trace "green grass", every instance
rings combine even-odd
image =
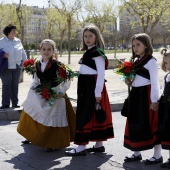
[[[131,53],[131,49],[127,52],[127,50],[123,50],[123,51],[120,49],[119,49],[115,52],[117,53]],[[83,51],[71,51],[71,54],[74,54],[72,55],[77,54],[82,54],[85,52]],[[115,51],[113,50],[105,50],[105,53],[108,54],[114,54]],[[158,49],[154,49],[154,52],[158,52],[160,50]],[[63,55],[67,55],[69,53],[67,52],[63,52]],[[36,54],[31,54],[31,56],[32,56]],[[41,54],[37,53],[36,56],[38,54],[39,55]],[[58,56],[60,56],[59,53]]]
[[[71,54],[83,54],[85,52],[81,51],[77,52],[78,51],[71,51]],[[127,52],[127,50],[121,51],[123,50],[117,50],[116,53],[131,53],[131,51]],[[112,50],[105,50],[106,55],[107,54],[111,54],[112,52],[112,54],[116,51]],[[65,54],[69,54],[66,52],[64,52],[63,55]]]

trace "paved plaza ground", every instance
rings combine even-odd
[[[24,138],[17,133],[16,128],[18,123],[19,115],[21,108],[17,113],[17,109],[15,110],[9,109],[8,113],[8,117],[4,115],[2,111],[0,113],[0,170],[59,170],[57,169],[66,170],[131,170],[162,170],[159,168],[159,164],[146,166],[143,162],[128,163],[124,163],[124,157],[130,155],[131,153],[129,150],[123,147],[123,140],[124,130],[126,119],[120,115],[120,109],[117,105],[121,106],[124,100],[127,95],[127,86],[121,81],[120,76],[114,73],[112,68],[106,71],[106,85],[107,87],[111,105],[113,106],[113,110],[117,107],[119,110],[112,112],[113,121],[115,136],[115,138],[109,140],[104,143],[106,149],[106,153],[94,153],[79,157],[68,157],[63,153],[67,150],[76,147],[73,143],[67,148],[57,150],[51,153],[47,153],[44,149],[37,147],[31,144],[25,146],[20,143]],[[31,81],[32,77],[24,73],[24,81],[19,86],[19,104],[22,104],[26,97]],[[69,64],[69,67],[74,70],[79,70],[78,60],[82,57],[79,55],[75,55],[71,57],[71,64]],[[77,80],[75,77],[68,92],[68,95],[73,98],[76,98]],[[157,59],[159,64],[159,74],[160,86],[162,83],[165,73],[160,69],[160,65],[162,58],[158,53],[154,53],[154,55]],[[153,154],[153,150],[150,150],[142,152],[143,160],[150,158]],[[119,53],[116,58],[125,58],[128,60],[131,55],[130,53]],[[67,65],[67,56],[62,56],[64,57],[59,57],[59,60]],[[162,152],[165,162],[168,157],[168,152],[164,150]],[[112,59],[114,54],[109,54],[108,58]],[[93,146],[94,144],[92,141],[87,147]],[[0,101],[1,99],[1,88],[0,90]],[[76,103],[71,103],[75,106],[76,106]],[[1,87],[1,81],[0,83],[0,89]]]

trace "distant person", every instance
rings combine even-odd
[[[158,112],[157,114],[158,109],[159,89],[158,69],[158,65],[156,59],[152,56],[153,50],[150,39],[149,35],[143,33],[135,34],[132,38],[132,55],[136,71],[136,75],[134,80],[132,83],[132,88],[129,95],[127,111],[127,119],[124,137],[124,147],[134,151],[131,157],[126,157],[124,161],[127,162],[139,161],[143,159],[142,158],[141,151],[142,151],[154,148],[154,152],[153,156],[145,161],[145,165],[152,164],[160,163],[164,160],[161,155],[161,147],[160,142],[158,139],[158,127],[157,129],[158,121]]]
[[[27,139],[21,142],[25,144],[31,143],[43,148],[45,148],[49,152],[54,151],[54,149],[63,148],[69,146],[71,141],[73,141],[75,132],[75,113],[69,99],[63,97],[70,86],[70,81],[68,80],[65,82],[60,83],[57,81],[59,78],[57,74],[59,70],[59,66],[60,62],[55,59],[55,49],[56,47],[55,42],[49,39],[46,39],[41,42],[40,47],[40,52],[41,56],[40,60],[36,61],[35,67],[35,71],[33,81],[27,97],[23,104],[22,103],[23,108],[17,129],[18,133]],[[53,98],[51,88],[52,88],[58,93],[60,92],[57,97]]]
[[[170,50],[164,49],[162,49],[161,51],[162,57],[163,55],[162,62],[162,69],[163,71],[168,72],[165,76],[164,78],[163,91],[163,92],[159,101],[158,122],[159,138],[161,142],[162,148],[169,151],[169,156],[167,161],[160,165],[163,168],[169,168],[170,170]]]
[[[20,77],[21,72],[22,64],[27,58],[27,57],[21,42],[18,38],[15,37],[16,33],[16,26],[11,24],[4,28],[3,32],[5,35],[5,37],[1,38],[0,41],[0,49],[1,49],[7,54],[9,54],[5,57],[8,59],[8,68],[4,70],[3,71],[0,77],[2,82],[2,105],[0,108],[1,109],[6,109],[10,107],[10,101],[11,99],[13,109],[14,108],[18,108],[20,107],[18,104],[18,89]]]
[[[107,92],[105,85],[105,80],[104,78],[105,74],[105,70],[107,67],[107,58],[104,52],[104,43],[103,38],[98,28],[92,25],[93,26],[88,26],[84,28],[83,32],[82,43],[82,50],[86,50],[82,58],[80,59],[79,64],[81,64],[79,72],[78,81],[78,86],[77,90],[78,96],[76,116],[76,132],[74,140],[74,144],[79,145],[75,148],[70,151],[66,151],[66,156],[73,156],[86,155],[86,151],[91,152],[105,152],[105,148],[103,142],[110,138],[114,138],[111,109]],[[106,117],[102,116],[101,115],[101,119],[97,119],[100,113],[95,110],[96,104],[97,106],[101,105],[101,107],[104,111]],[[86,145],[91,141],[96,141],[95,145],[91,148],[86,149]]]

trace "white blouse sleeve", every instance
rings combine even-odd
[[[97,78],[95,92],[95,97],[101,97],[101,93],[103,90],[104,83],[105,71],[105,61],[103,57],[101,56],[93,58],[95,61],[96,66],[97,70]]]
[[[57,86],[56,87],[56,91],[61,93],[64,94],[65,94],[68,89],[69,89],[71,83],[68,79],[67,81],[62,83]]]
[[[31,87],[35,87],[34,88],[40,84],[40,79],[38,78],[36,73],[34,73],[34,77],[32,83],[31,82]]]
[[[151,87],[151,92],[150,97],[151,95],[151,101],[153,102],[157,102],[159,98],[159,92],[160,90],[159,85],[158,70],[158,65],[155,59],[151,59],[146,65],[146,67],[148,70],[150,75]]]

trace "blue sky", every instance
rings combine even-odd
[[[27,4],[29,6],[35,6],[44,7],[42,6],[47,7],[48,7],[48,0],[22,0],[22,4]],[[20,0],[0,0],[0,2],[11,3],[17,3],[18,5],[19,1]],[[117,3],[117,2],[121,0],[115,0],[113,1]],[[107,0],[103,0],[105,1]]]
[[[35,6],[44,7],[42,6],[47,7],[48,5],[48,0],[22,0],[22,4],[27,4],[29,6]],[[0,2],[11,3],[17,3],[18,5],[19,1],[20,0],[0,0]]]

